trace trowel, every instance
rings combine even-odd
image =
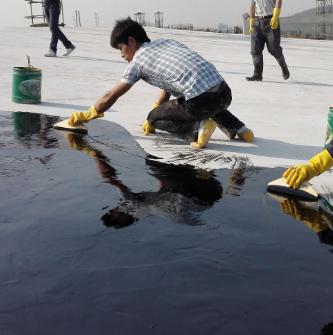
[[[269,182],[267,186],[267,190],[269,191],[287,195],[289,195],[301,198],[305,200],[315,201],[318,200],[319,195],[317,191],[311,184],[307,182],[303,182],[299,188],[296,189],[290,188],[285,179],[283,177],[276,180]]]
[[[73,132],[86,134],[88,133],[88,129],[85,127],[83,123],[73,126],[70,126],[68,123],[69,119],[66,119],[64,120],[54,124],[53,127],[55,129],[69,131]]]

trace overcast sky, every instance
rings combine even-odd
[[[159,0],[119,0],[115,1],[111,0],[63,0],[65,17],[65,23],[70,26],[73,26],[73,19],[75,10],[80,10],[81,15],[81,19],[83,26],[95,26],[94,13],[98,13],[101,25],[108,26],[112,26],[115,20],[129,15],[133,17],[133,13],[142,12],[146,14],[146,20],[154,22],[154,13],[158,11],[163,12],[164,24],[190,23],[200,27],[216,27],[219,23],[232,24],[240,24],[242,20],[242,14],[248,10],[250,0]],[[30,14],[29,4],[23,0],[9,0],[2,4],[0,25],[11,26],[22,26],[30,23],[23,17]],[[315,7],[315,0],[287,0],[283,2],[283,8],[282,15],[287,16],[303,10]],[[36,9],[39,7],[34,5]]]

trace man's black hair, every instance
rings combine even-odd
[[[110,43],[113,48],[117,48],[119,43],[128,44],[128,38],[131,37],[141,44],[145,42],[151,42],[147,35],[144,29],[138,22],[134,21],[129,17],[128,18],[121,20],[116,21],[116,23],[113,29],[111,34]]]

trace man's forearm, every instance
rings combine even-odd
[[[159,105],[169,100],[171,95],[171,94],[164,90],[161,90],[158,98],[155,103]]]
[[[255,17],[255,4],[251,3],[250,7],[249,12],[250,17],[253,18]]]
[[[94,104],[95,109],[98,114],[102,113],[106,111],[117,101],[119,97],[126,93],[131,87],[131,85],[127,84],[120,83],[116,85],[101,98]]]
[[[282,8],[282,0],[276,0],[275,8]]]

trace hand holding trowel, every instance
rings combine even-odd
[[[86,133],[88,132],[87,128],[83,125],[93,119],[99,118],[104,116],[104,113],[97,113],[95,108],[93,104],[88,110],[87,112],[80,112],[82,111],[73,112],[70,118],[59,122],[53,125],[54,129],[66,130],[75,132]]]

